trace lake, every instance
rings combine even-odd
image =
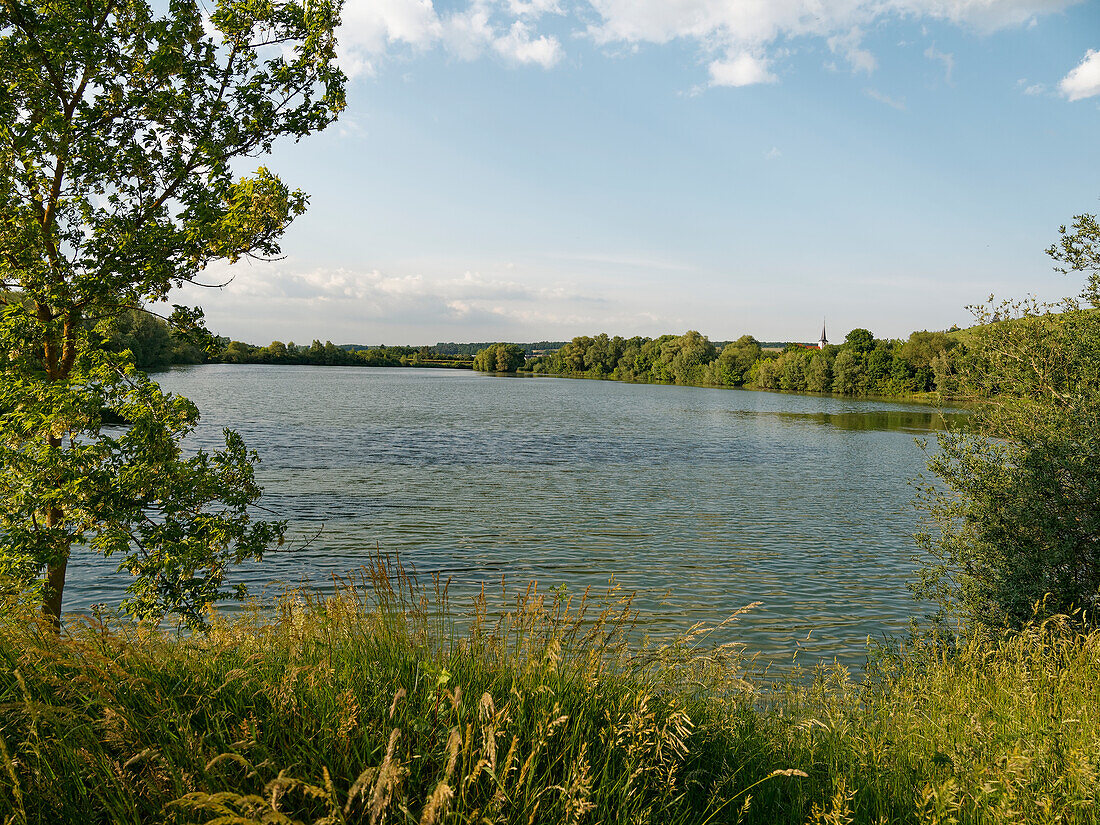
[[[667,635],[702,620],[718,622],[749,601],[764,603],[740,619],[733,634],[766,662],[813,661],[824,657],[857,663],[865,654],[867,638],[902,632],[921,606],[912,601],[905,583],[914,576],[912,532],[917,528],[910,483],[924,467],[925,456],[915,438],[929,435],[942,421],[936,410],[922,405],[761,392],[549,378],[495,376],[455,370],[207,365],[174,369],[156,376],[162,386],[196,401],[203,417],[190,446],[217,446],[223,426],[236,428],[263,459],[257,476],[266,489],[263,504],[293,524],[287,547],[241,572],[255,592],[277,583],[331,587],[331,576],[357,570],[373,552],[396,553],[423,578],[435,572],[449,579],[460,603],[484,582],[499,590],[502,575],[516,588],[536,579],[540,588],[606,586],[610,578],[637,595],[647,634]],[[117,603],[127,582],[99,558],[77,551],[71,563],[64,610],[87,610],[95,602]]]

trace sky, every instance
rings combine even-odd
[[[203,306],[211,330],[238,340],[422,345],[438,342],[566,340],[581,334],[658,335],[696,329],[713,339],[817,340],[823,319],[834,342],[857,326],[884,338],[971,322],[966,306],[997,296],[1054,298],[1077,293],[1081,282],[1055,273],[1044,251],[1075,214],[1100,212],[1100,0],[435,0],[346,0],[339,36],[341,65],[349,76],[347,108],[336,124],[297,143],[280,143],[262,163],[311,196],[309,210],[286,231],[281,261],[213,265],[205,275],[222,289],[180,289],[171,300]]]

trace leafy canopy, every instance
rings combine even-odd
[[[195,625],[207,603],[221,595],[227,565],[261,554],[268,542],[281,536],[282,525],[251,521],[248,509],[260,494],[253,478],[254,456],[228,431],[224,449],[185,458],[179,444],[198,419],[193,404],[170,396],[133,368],[130,353],[111,354],[104,345],[108,329],[119,314],[166,299],[171,288],[195,280],[211,261],[280,254],[279,236],[306,205],[306,196],[261,166],[249,177],[236,177],[237,165],[268,152],[278,137],[300,138],[329,124],[344,106],[344,77],[336,65],[334,33],[340,5],[329,1],[220,0],[209,14],[195,0],[171,0],[165,12],[139,0],[0,0],[0,457],[0,574],[27,581],[44,574],[44,609],[59,618],[67,559],[74,541],[115,557],[136,577],[127,606],[139,616],[178,612]],[[178,307],[173,318],[186,328],[201,326],[201,312]],[[128,423],[119,431],[105,426],[112,419]]]
[[[1094,308],[1085,308],[1074,298],[1053,306],[1028,299],[975,308],[978,321],[959,380],[968,394],[985,400],[966,426],[944,432],[928,465],[942,484],[923,487],[921,503],[929,517],[929,529],[917,538],[929,555],[917,592],[939,603],[945,613],[979,625],[1022,625],[1030,619],[1037,603],[1051,614],[1079,609],[1094,613],[1100,606],[1100,311],[1100,235],[1094,215],[1077,216],[1072,233],[1062,227],[1060,243],[1047,250],[1064,271],[1086,275],[1084,294]]]
[[[473,362],[473,368],[480,371],[515,372],[524,366],[525,360],[525,352],[523,348],[515,344],[497,343],[477,352]]]

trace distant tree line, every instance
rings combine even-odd
[[[265,347],[208,335],[207,345],[155,315],[143,310],[126,310],[104,330],[106,348],[116,352],[131,351],[136,365],[145,369],[207,362],[326,366],[415,367],[458,367],[493,372],[528,372],[629,381],[737,387],[863,395],[899,396],[931,392],[957,394],[966,348],[956,333],[914,331],[907,340],[877,339],[866,329],[851,330],[842,345],[831,345],[822,350],[802,344],[788,344],[780,351],[747,335],[732,342],[712,342],[698,331],[656,337],[580,336],[568,342],[464,344],[438,344],[434,347],[337,345],[316,340],[309,345],[273,341]]]
[[[241,342],[222,339],[226,342],[215,360],[227,363],[249,363],[293,365],[395,367],[402,366],[470,368],[472,360],[469,356],[441,353],[432,347],[394,346],[381,345],[358,349],[335,345],[330,341],[313,340],[309,346],[275,341],[266,346],[256,346]]]
[[[178,364],[229,363],[334,366],[410,366],[471,368],[472,356],[439,352],[435,347],[334,345],[331,341],[314,340],[309,346],[273,341],[269,345],[261,346],[214,336],[200,327],[197,334],[185,330],[148,311],[134,309],[125,311],[105,325],[101,323],[96,330],[107,350],[119,353],[129,349],[137,368],[156,369]]]
[[[697,331],[654,338],[599,335],[577,337],[554,353],[528,359],[524,368],[530,372],[632,381],[757,388],[862,395],[896,396],[937,391],[950,395],[958,389],[957,377],[965,349],[957,337],[945,332],[913,332],[907,341],[875,338],[869,330],[856,328],[847,335],[843,344],[820,348],[788,343],[781,352],[767,351],[750,334],[719,347]]]
[[[161,318],[145,311],[129,310],[114,320],[106,336],[105,347],[114,352],[131,351],[136,366],[145,369],[154,369],[177,364],[217,363],[334,366],[380,366],[471,367],[472,358],[460,355],[442,354],[429,347],[393,346],[380,345],[355,349],[317,340],[308,345],[274,341],[263,347],[221,337],[207,336],[207,347],[200,346],[198,342]]]
[[[480,352],[495,345],[495,342],[467,343],[441,342],[432,347],[433,351],[442,355],[463,355],[473,358]],[[555,351],[564,346],[566,342],[562,341],[538,341],[540,342],[519,343],[513,344],[522,350],[525,357],[531,357]]]

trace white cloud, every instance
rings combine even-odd
[[[1058,11],[1081,0],[757,0],[750,2],[731,0],[588,0],[601,19],[589,27],[589,32],[600,42],[620,41],[662,43],[679,38],[689,38],[720,46],[769,43],[781,36],[828,36],[849,33],[853,27],[865,25],[885,17],[900,16],[936,19],[987,30],[1026,23],[1039,15]]]
[[[441,15],[430,0],[347,0],[342,13],[342,24],[338,33],[342,66],[349,76],[374,74],[378,65],[390,52],[404,48],[423,49],[441,46],[460,59],[473,61],[490,50],[515,63],[540,65],[549,69],[563,56],[560,42],[553,36],[539,35],[531,27],[543,15],[562,13],[555,0],[470,0],[464,8]]]
[[[697,45],[710,69],[712,85],[750,85],[777,79],[770,66],[784,57],[776,43],[802,38],[822,38],[832,52],[843,57],[853,72],[872,73],[878,65],[875,56],[861,44],[865,31],[889,19],[939,20],[983,31],[1034,23],[1039,16],[1061,10],[1083,0],[577,0],[567,5],[558,0],[463,0],[443,11],[430,0],[348,0],[339,34],[342,65],[350,75],[372,74],[391,51],[443,47],[460,59],[472,60],[491,51],[513,62],[551,67],[560,62],[564,50],[557,37],[534,29],[544,16],[569,14],[572,28],[602,45],[629,52],[646,43],[661,44],[680,39]],[[943,61],[949,77],[953,56],[934,51],[928,57]]]
[[[441,31],[440,21],[430,0],[348,0],[342,10],[342,23],[338,34],[342,67],[351,76],[374,73],[377,60],[392,46],[402,44],[419,48],[427,47],[439,38]]]
[[[894,11],[915,16],[948,21],[986,31],[991,31],[1009,26],[1034,25],[1038,16],[1058,12],[1082,0],[883,0],[883,2],[869,2],[863,5],[880,7],[886,11]]]
[[[742,53],[734,57],[711,62],[709,66],[710,80],[710,85],[716,86],[739,87],[763,83],[774,83],[779,79],[769,71],[767,60],[746,53]]]
[[[495,34],[490,22],[489,10],[484,4],[475,3],[464,11],[454,13],[447,19],[443,36],[446,46],[451,53],[463,60],[475,60],[494,41]]]
[[[853,73],[860,72],[871,74],[877,67],[877,62],[873,54],[869,51],[860,47],[863,36],[862,30],[858,27],[854,27],[845,33],[832,36],[827,39],[827,45],[832,53],[843,55],[851,67]]]
[[[930,60],[935,60],[940,62],[944,65],[945,75],[945,83],[952,84],[952,76],[955,63],[953,54],[938,51],[933,43],[924,51],[924,56]]]
[[[900,100],[891,97],[872,88],[867,88],[864,93],[869,97],[875,100],[900,111],[904,111],[906,107],[904,99]]]
[[[510,12],[517,17],[537,18],[545,14],[563,14],[562,10],[557,0],[507,0],[507,5]]]
[[[1059,90],[1070,102],[1094,96],[1100,95],[1100,50],[1093,50],[1089,49],[1081,63],[1068,73],[1059,83]]]
[[[764,158],[767,160],[775,160],[781,157],[782,153],[777,147],[773,146],[771,149],[764,153]]]
[[[419,264],[397,264],[398,272],[344,267],[317,267],[292,259],[270,262],[245,261],[232,265],[219,261],[206,274],[205,283],[229,283],[217,291],[186,285],[172,294],[173,302],[204,305],[209,328],[235,339],[263,345],[273,339],[303,343],[318,337],[340,343],[433,343],[439,340],[525,340],[528,336],[566,339],[598,329],[628,335],[687,328],[671,305],[658,315],[653,314],[649,300],[638,291],[637,279],[610,277],[601,266],[587,267],[581,262],[570,267],[576,276],[563,275],[559,266],[548,268],[533,262],[494,262],[456,274],[452,262],[424,260]]]
[[[405,323],[434,328],[454,322],[485,324],[490,319],[504,320],[540,317],[547,321],[586,317],[591,325],[607,310],[606,302],[560,283],[525,283],[520,280],[467,271],[460,275],[392,274],[375,269],[311,268],[291,260],[265,263],[216,264],[204,279],[210,283],[225,283],[216,301],[210,301],[208,314],[212,327],[234,336],[248,336],[263,344],[267,335],[306,340],[322,333],[355,341],[362,337],[355,329]],[[209,291],[186,286],[179,296],[186,301],[207,303]]]
[[[1033,22],[1040,15],[1059,11],[1082,0],[588,0],[599,19],[587,26],[587,34],[600,44],[666,43],[675,40],[696,41],[705,53],[752,54],[759,60],[767,58],[778,41],[803,37],[824,38],[831,51],[845,57],[853,71],[871,73],[877,64],[873,54],[861,46],[862,31],[884,20],[898,17],[939,20],[984,31]],[[732,61],[728,60],[711,63],[712,79],[716,63],[722,73]]]
[[[507,34],[494,40],[493,47],[498,54],[517,63],[534,63],[549,69],[561,59],[562,51],[559,41],[553,37],[543,36],[533,37],[528,26],[520,21],[515,21]]]

